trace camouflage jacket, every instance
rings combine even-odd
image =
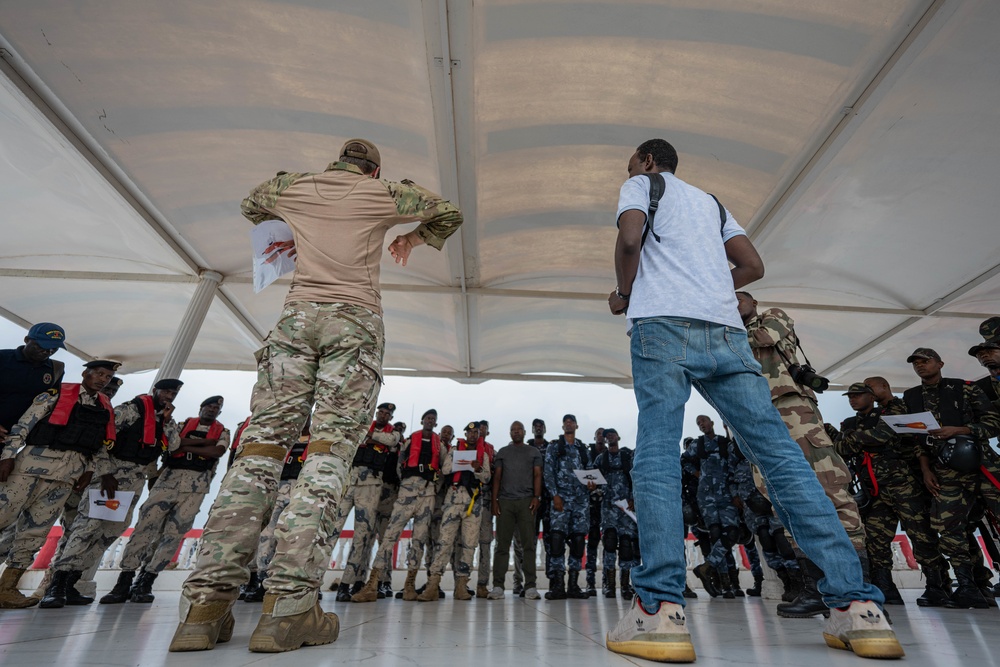
[[[971,431],[971,437],[988,449],[989,438],[1000,436],[1000,416],[982,389],[966,381],[962,386],[962,406],[955,406],[961,409],[963,425]],[[940,423],[941,413],[939,385],[920,384],[924,410],[931,412]],[[932,457],[936,456],[937,446],[929,443],[921,443],[918,448],[918,454]]]
[[[120,432],[137,422],[141,416],[137,405],[130,400],[115,407],[115,414],[116,430]],[[168,446],[166,451],[168,455],[180,447],[180,435],[181,428],[172,417],[163,424],[163,433],[167,441]],[[157,476],[157,461],[153,461],[144,470],[147,478],[153,478]]]
[[[543,478],[545,486],[551,497],[559,496],[563,499],[589,499],[589,493],[586,486],[580,482],[574,471],[587,469],[588,457],[585,444],[578,440],[572,445],[565,442],[564,435],[557,440],[550,442],[544,454]],[[563,454],[559,455],[562,448]]]
[[[797,339],[792,318],[780,309],[772,308],[761,313],[746,323],[749,343],[755,357],[761,365],[763,375],[767,378],[771,392],[772,400],[787,394],[797,394],[816,401],[816,397],[813,391],[796,383],[788,372],[788,364],[800,363],[796,355]],[[783,355],[788,359],[787,363],[778,352],[779,348]]]
[[[25,447],[27,437],[35,426],[52,412],[58,400],[58,393],[50,391],[37,395],[31,405],[12,428],[4,444],[0,460],[12,458],[20,452],[17,470],[47,479],[57,479],[74,480],[86,471],[91,470],[100,475],[106,473],[111,466],[110,458],[106,448],[100,448],[92,458],[79,452],[54,450],[44,447]],[[99,400],[85,391],[80,391],[78,403],[92,407],[100,406]]]
[[[841,430],[832,438],[836,450],[846,461],[860,456],[854,467],[863,465],[863,456],[868,453],[873,471],[877,479],[885,479],[894,474],[914,470],[917,464],[916,451],[916,440],[913,436],[896,434],[881,418],[882,415],[895,415],[906,414],[907,410],[905,403],[898,397],[894,397],[883,406],[876,407],[867,415],[858,414],[854,417],[846,419],[841,426]],[[859,467],[859,476],[863,476],[864,471]]]

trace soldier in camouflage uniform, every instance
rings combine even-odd
[[[396,408],[394,403],[381,403],[376,410],[374,419],[363,442],[354,457],[349,485],[338,507],[335,528],[338,535],[341,531],[349,513],[354,508],[354,530],[351,548],[337,592],[336,601],[348,602],[353,594],[360,591],[363,581],[358,575],[362,565],[358,560],[363,553],[367,557],[370,553],[370,545],[374,542],[376,514],[382,491],[382,475],[389,452],[398,447],[399,435],[390,423]]]
[[[21,576],[33,563],[36,551],[44,544],[49,531],[60,515],[66,499],[85,472],[96,468],[102,472],[110,467],[107,450],[114,437],[114,412],[109,401],[99,391],[112,376],[118,364],[104,359],[86,363],[82,384],[66,384],[37,396],[24,414],[11,428],[0,455],[0,526],[8,526],[13,535],[5,553],[7,567],[0,578],[0,608],[26,608],[38,603],[37,597],[25,598],[16,587]],[[93,600],[75,594],[73,604],[87,604]],[[112,490],[111,483],[101,486],[106,493]]]
[[[984,342],[970,348],[969,355],[975,357],[988,372],[986,376],[973,383],[985,392],[991,402],[995,411],[1000,412],[1000,317],[991,317],[980,324],[979,333],[984,337]],[[990,594],[996,598],[1000,598],[1000,582],[991,590],[986,590],[983,586],[988,586],[992,576],[992,570],[976,564],[976,579],[989,603]],[[984,452],[985,466],[999,482],[1000,478],[994,471],[1000,466],[1000,456],[994,448],[988,448]],[[993,509],[992,520],[994,526],[1000,525],[1000,511]],[[980,550],[978,541],[973,540],[975,549]],[[981,486],[989,494],[995,493],[989,488]],[[992,487],[997,488],[991,479],[989,480]]]
[[[737,292],[738,308],[748,334],[749,344],[771,388],[772,402],[815,473],[825,493],[832,503],[861,561],[863,570],[867,573],[867,557],[864,528],[856,502],[848,489],[852,478],[849,468],[837,452],[824,428],[814,391],[794,381],[788,367],[799,363],[796,353],[799,343],[792,319],[781,309],[773,308],[758,314],[756,301],[748,292]],[[823,576],[822,571],[803,555],[799,560],[805,583],[803,592],[795,602],[778,605],[778,615],[799,618],[829,613],[814,585]]]
[[[729,568],[727,557],[737,542],[739,531],[739,521],[737,509],[733,504],[729,481],[730,474],[729,469],[730,451],[737,446],[729,439],[714,432],[714,424],[708,416],[699,415],[696,422],[703,434],[695,442],[694,453],[700,462],[697,498],[702,520],[709,533],[710,550],[704,563],[693,570],[709,591],[710,581],[717,578],[722,595],[729,599],[743,596],[738,584],[738,572]],[[715,578],[708,572],[709,568],[715,570]]]
[[[586,563],[586,591],[588,596],[593,597],[597,595],[596,588],[596,575],[598,556],[598,549],[601,542],[601,533],[603,497],[605,490],[603,486],[598,486],[590,493],[589,528],[587,538]],[[593,467],[598,457],[607,450],[603,427],[595,430],[595,442],[588,446],[588,467]]]
[[[317,594],[334,546],[333,523],[355,453],[373,413],[380,383],[384,338],[379,288],[381,243],[391,226],[419,220],[421,224],[388,245],[393,258],[405,266],[413,247],[425,244],[440,250],[463,221],[458,208],[409,181],[395,182],[378,179],[382,161],[377,148],[367,140],[351,139],[341,148],[340,159],[321,173],[283,173],[255,188],[242,205],[243,215],[256,224],[276,218],[285,221],[296,240],[273,245],[275,252],[295,255],[296,267],[283,313],[257,356],[258,378],[251,400],[252,419],[243,434],[235,463],[226,476],[207,521],[195,571],[184,584],[178,627],[170,651],[206,650],[231,638],[233,623],[231,609],[255,552],[267,509],[272,507],[287,450],[300,434],[308,416],[312,413],[310,452],[277,527],[278,546],[271,566],[261,617],[249,643],[251,652],[284,651],[336,641],[340,620],[320,608]]]
[[[425,552],[425,565],[429,576],[434,557],[439,549],[440,531],[443,514],[444,503],[449,491],[443,475],[438,480],[435,498],[435,503],[429,531],[428,546]],[[450,451],[454,440],[454,428],[448,424],[441,428],[440,435],[440,440],[446,451]],[[457,562],[456,557],[458,553],[457,548],[453,553],[452,564],[453,570],[457,570]],[[419,594],[424,592],[425,585],[417,589]],[[443,590],[439,597],[444,598]]]
[[[393,549],[400,538],[407,523],[412,519],[413,525],[410,544],[407,553],[407,573],[402,598],[406,601],[417,601],[415,582],[428,543],[430,523],[432,517],[437,483],[446,452],[435,430],[438,411],[430,409],[421,416],[422,430],[412,433],[400,447],[398,470],[401,481],[399,493],[383,538],[380,542],[372,570],[364,587],[351,598],[352,602],[371,602],[377,600],[381,572],[389,566]]]
[[[224,456],[229,446],[230,433],[217,418],[223,408],[223,396],[212,396],[201,403],[199,416],[187,420],[180,429],[180,448],[164,458],[164,466],[140,509],[138,522],[124,550],[120,563],[121,572],[114,588],[100,600],[101,604],[119,604],[129,600],[134,603],[150,603],[154,601],[152,586],[159,573],[170,564],[185,535],[190,529],[210,488],[219,459]]]
[[[156,462],[162,454],[175,452],[180,445],[179,427],[172,418],[174,400],[183,382],[175,379],[163,379],[154,384],[152,395],[141,395],[115,408],[116,430],[115,444],[110,450],[110,464],[102,473],[100,482],[94,483],[83,493],[78,515],[70,529],[71,535],[59,558],[54,561],[52,581],[40,603],[40,608],[61,608],[76,594],[72,582],[78,581],[84,571],[98,564],[104,553],[122,534],[131,523],[133,514],[147,478],[156,471]],[[89,491],[109,487],[116,492],[133,492],[125,519],[119,522],[89,518]]]
[[[921,385],[905,390],[903,398],[908,414],[930,411],[941,427],[929,431],[929,438],[917,448],[924,483],[932,495],[931,510],[931,528],[939,533],[940,550],[953,567],[958,586],[945,606],[952,608],[988,608],[989,604],[976,584],[968,539],[969,518],[977,493],[986,506],[994,512],[1000,511],[1000,467],[989,445],[989,438],[1000,436],[1000,416],[984,391],[972,383],[959,379],[943,378],[941,372],[944,364],[937,352],[929,348],[918,348],[907,359],[921,380]],[[965,469],[960,462],[949,462],[941,458],[950,439],[967,441],[970,450],[978,450],[978,463]]]
[[[845,394],[857,415],[844,420],[834,441],[838,451],[845,459],[860,457],[859,476],[862,486],[871,500],[864,515],[872,582],[886,595],[886,604],[904,604],[891,576],[893,564],[891,545],[896,535],[897,524],[901,525],[912,543],[914,556],[925,574],[928,588],[917,602],[921,606],[941,606],[948,600],[941,582],[942,569],[947,567],[941,556],[936,533],[930,527],[929,496],[923,486],[913,438],[898,435],[880,418],[884,415],[906,414],[906,405],[893,395],[887,381],[880,377],[871,377],[860,383],[853,383]]]
[[[488,597],[491,574],[492,556],[492,545],[494,537],[494,524],[492,510],[492,486],[487,484],[481,488],[477,502],[481,505],[480,512],[480,521],[479,548],[477,566],[477,581],[476,594],[477,598],[484,599]],[[480,420],[479,437],[487,453],[492,474],[493,459],[496,451],[492,444],[487,442],[486,438],[489,434],[489,424],[487,420]]]
[[[390,451],[382,475],[383,484],[376,515],[375,530],[376,534],[375,539],[380,545],[383,540],[400,490],[401,480],[399,476],[399,446]],[[380,575],[380,582],[378,588],[377,599],[393,599],[392,580],[394,565],[391,558]],[[367,581],[369,574],[369,566],[372,560],[372,551],[375,546],[374,542],[360,555],[358,560],[361,565],[358,574],[358,581]],[[401,443],[408,426],[403,422],[395,422],[393,426]],[[402,591],[395,595],[401,599]]]
[[[633,451],[619,446],[620,436],[615,428],[603,429],[602,435],[607,448],[596,456],[592,466],[601,471],[607,483],[602,497],[600,530],[602,535],[604,550],[602,580],[602,592],[607,599],[616,597],[615,568],[617,559],[621,570],[621,589],[622,599],[629,600],[634,593],[630,583],[630,570],[639,565],[638,552],[638,534],[636,522],[614,503],[621,501],[627,502],[629,510],[634,512],[631,477]]]
[[[580,589],[578,577],[585,551],[586,534],[589,528],[589,492],[573,471],[587,469],[588,456],[585,444],[575,439],[577,423],[574,415],[568,414],[563,417],[563,434],[546,448],[543,474],[545,485],[552,498],[551,528],[552,570],[550,589],[545,595],[545,599],[583,599],[588,596]],[[569,544],[568,577],[564,585],[564,573],[567,567],[565,556],[567,542]]]
[[[447,494],[444,505],[439,541],[430,570],[426,589],[416,598],[421,601],[435,601],[439,599],[440,580],[449,561],[457,553],[457,566],[454,571],[455,579],[455,600],[471,600],[467,586],[470,576],[472,562],[482,522],[479,515],[484,509],[477,499],[483,487],[492,478],[489,456],[479,432],[479,422],[470,422],[465,429],[465,439],[459,439],[455,448],[447,451],[442,468]],[[477,452],[471,471],[454,471],[454,452],[471,450]]]

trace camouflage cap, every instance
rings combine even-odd
[[[862,382],[856,382],[851,384],[846,392],[841,395],[848,396],[854,394],[873,394],[872,390],[866,385]]]
[[[970,348],[968,354],[975,357],[981,350],[992,349],[1000,349],[1000,317],[993,317],[982,322],[979,328],[979,333],[984,337],[984,342],[976,345]]]
[[[992,349],[1000,349],[1000,336],[996,336],[985,341],[970,348],[968,354],[971,356],[976,357],[980,351]]]
[[[922,347],[917,349],[906,359],[906,363],[912,363],[916,358],[931,359],[941,362],[942,360],[939,354],[934,349]]]
[[[346,141],[340,152],[340,157],[349,157],[366,160],[373,163],[377,166],[381,166],[380,154],[378,149],[373,143],[364,139],[357,138]]]

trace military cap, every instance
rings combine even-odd
[[[65,347],[65,332],[63,328],[56,324],[48,322],[42,322],[34,325],[28,331],[27,337],[35,342],[44,349],[51,350]]]
[[[217,404],[221,406],[223,404],[224,400],[223,396],[220,395],[207,398],[201,402],[200,407],[204,408],[209,405]]]
[[[976,356],[979,351],[986,349],[1000,349],[1000,317],[993,317],[982,322],[979,328],[979,333],[984,337],[984,342],[971,347],[968,352],[970,356]]]
[[[568,413],[563,416],[562,421],[564,422],[569,419],[575,422],[577,421],[575,415]]]
[[[178,390],[182,387],[184,383],[178,379],[162,379],[154,384],[153,389],[156,390]]]
[[[465,430],[467,432],[473,430],[478,429],[480,425],[479,422],[473,421],[471,421],[466,425]]]
[[[532,420],[532,426],[534,426],[538,424],[540,424],[544,425],[545,423],[543,419],[539,418],[536,418]]]
[[[934,349],[921,347],[916,349],[906,360],[906,363],[912,363],[916,358],[933,359],[940,362],[942,360],[939,354]]]
[[[421,419],[422,419],[432,414],[437,417],[438,413],[435,409],[429,409],[422,414]]]
[[[122,386],[123,382],[122,378],[115,376],[110,379],[105,387],[110,387],[119,388]]]
[[[88,369],[101,368],[113,371],[117,371],[121,365],[121,362],[109,359],[95,359],[85,363],[84,367]]]
[[[396,404],[389,402],[385,402],[377,406],[377,410],[387,410],[391,413],[394,413],[396,409]]]
[[[841,395],[848,396],[854,394],[873,394],[872,390],[866,385],[862,382],[856,382],[851,384],[846,392]]]
[[[365,139],[355,138],[347,141],[343,146],[340,153],[341,157],[349,157],[366,160],[373,163],[377,166],[381,165],[379,149],[373,143]]]
[[[615,435],[619,435],[618,431],[614,428],[605,428],[603,429],[603,433],[606,437],[609,433],[614,433]]]

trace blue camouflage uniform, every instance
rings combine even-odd
[[[603,534],[604,551],[603,566],[605,571],[615,570],[616,556],[622,570],[629,570],[639,564],[638,555],[638,532],[636,523],[615,503],[622,500],[632,501],[631,467],[633,455],[630,449],[620,448],[615,454],[608,450],[597,456],[594,467],[601,471],[607,482],[604,492],[601,507],[601,530]]]
[[[784,528],[772,511],[765,513],[754,509],[758,505],[751,500],[756,496],[761,495],[756,486],[751,463],[739,452],[738,448],[732,447],[730,453],[729,463],[730,473],[730,486],[731,496],[740,498],[743,502],[742,519],[753,535],[759,535],[762,528],[770,535],[783,532]],[[778,571],[784,568],[795,570],[799,567],[795,559],[785,559],[776,551],[763,548],[760,551],[771,569]]]
[[[573,471],[587,468],[588,457],[586,446],[578,440],[572,445],[566,443],[565,436],[561,436],[546,448],[544,462],[544,483],[551,497],[559,496],[563,502],[563,511],[558,513],[552,505],[550,522],[552,532],[551,569],[559,577],[567,568],[565,557],[565,546],[568,540],[570,546],[568,569],[572,571],[580,571],[585,548],[586,535],[589,529],[589,492]]]
[[[727,553],[735,542],[735,537],[738,532],[739,521],[737,509],[732,503],[732,497],[729,487],[729,453],[737,446],[727,439],[717,436],[710,438],[703,436],[698,439],[695,451],[701,463],[697,499],[702,518],[711,535],[711,549],[705,560],[720,573],[728,573]]]

